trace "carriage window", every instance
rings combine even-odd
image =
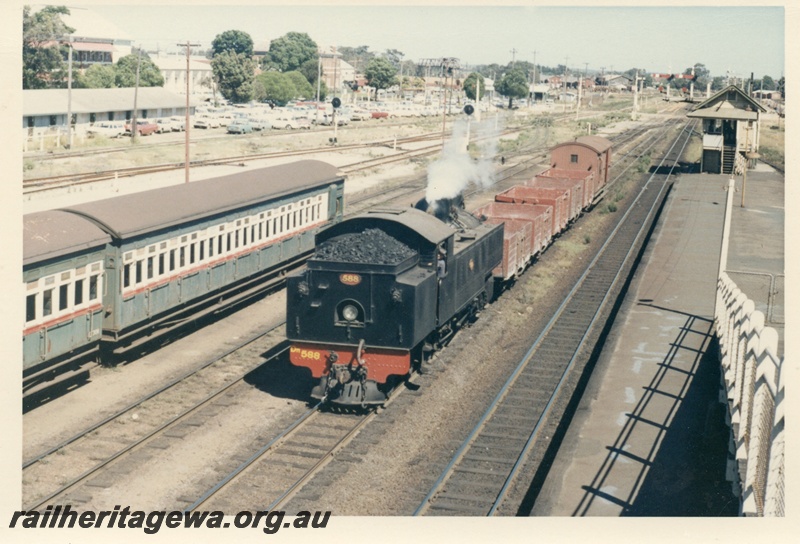
[[[53,289],[48,289],[43,292],[43,316],[47,316],[51,315],[52,311],[52,301]]]
[[[178,266],[181,268],[185,266],[185,256],[186,258],[185,251],[185,246],[183,246],[179,248],[179,261]]]
[[[147,260],[147,279],[149,279],[153,278],[154,274],[154,258],[152,257],[148,257]]]
[[[203,261],[205,256],[205,241],[201,241],[200,243],[199,241],[199,255],[198,259],[199,261]]]
[[[189,254],[189,264],[193,264],[195,261],[195,244],[194,243],[189,246],[190,249]]]
[[[74,299],[74,303],[76,306],[82,304],[83,300],[84,279],[79,279],[81,280],[76,280],[75,285]]]
[[[130,264],[126,264],[124,265],[123,274],[123,287],[129,287],[131,282],[131,269],[130,271],[131,266]]]
[[[136,283],[138,284],[142,282],[142,262],[143,261],[140,260],[136,261]]]
[[[68,284],[64,284],[59,287],[59,310],[65,310],[68,306]]]
[[[89,282],[89,300],[93,300],[98,298],[98,281],[99,275],[91,275]]]
[[[26,297],[26,322],[33,321],[36,317],[36,294],[31,294]]]
[[[160,253],[158,257],[158,274],[161,275],[165,272],[165,261],[164,257],[165,257],[164,253]]]

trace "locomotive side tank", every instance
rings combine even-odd
[[[455,214],[456,223],[445,223],[432,214],[413,208],[394,210],[379,210],[348,219],[318,235],[316,253],[308,262],[306,271],[289,278],[287,286],[287,336],[291,342],[290,357],[292,364],[310,369],[312,377],[320,380],[311,397],[345,405],[382,404],[393,382],[406,375],[420,362],[424,351],[432,349],[485,304],[491,291],[492,270],[501,260],[503,226],[483,225],[467,213]]]

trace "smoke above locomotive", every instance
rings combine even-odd
[[[446,142],[441,157],[430,165],[427,173],[428,181],[425,198],[427,206],[418,203],[416,207],[429,212],[444,220],[452,206],[463,207],[463,194],[471,182],[484,188],[491,186],[495,182],[492,162],[496,154],[497,142],[495,131],[486,123],[478,123],[471,129],[486,143],[478,148],[478,157],[473,159],[468,152],[468,120],[459,120],[453,126],[451,139]]]

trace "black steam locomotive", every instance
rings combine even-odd
[[[287,290],[287,336],[291,342],[290,357],[292,364],[310,369],[312,376],[321,380],[312,390],[312,397],[343,405],[363,406],[383,404],[392,386],[416,367],[487,303],[493,291],[493,269],[501,262],[503,247],[503,226],[484,224],[464,210],[462,202],[445,200],[428,205],[423,201],[414,208],[377,210],[348,219],[318,234],[315,253],[304,272],[289,278]]]

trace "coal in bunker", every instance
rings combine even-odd
[[[319,260],[352,263],[364,263],[388,265],[397,264],[414,255],[415,251],[406,245],[377,228],[370,228],[358,233],[345,234],[334,238],[323,243],[316,248],[315,259]]]

